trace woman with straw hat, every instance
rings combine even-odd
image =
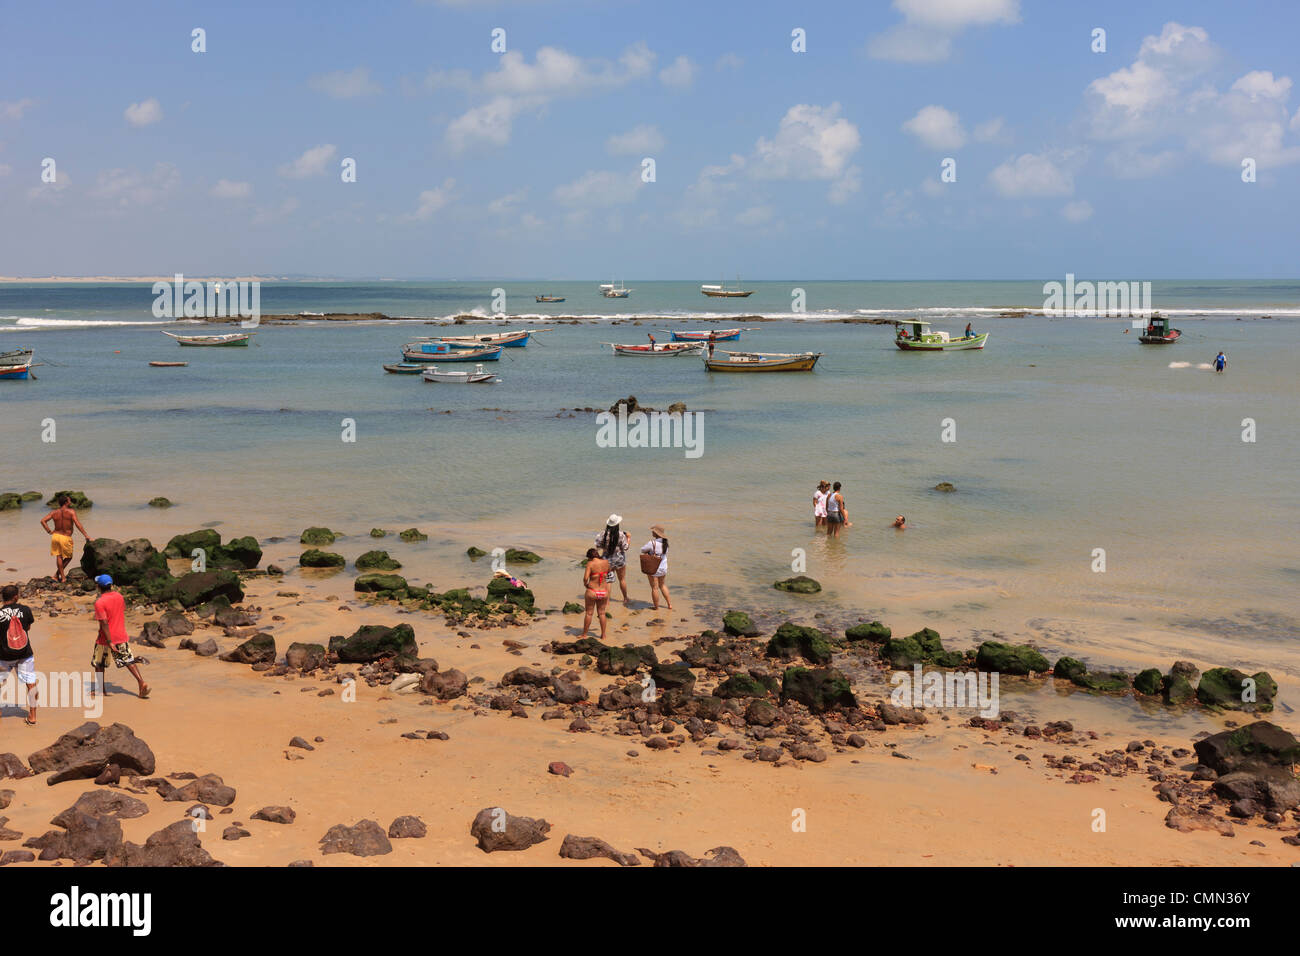
[[[646,575],[650,586],[653,605],[655,610],[659,610],[659,599],[661,595],[667,610],[673,610],[666,585],[668,541],[663,525],[656,524],[650,528],[652,537],[641,549],[641,569]]]
[[[630,535],[621,529],[622,515],[612,514],[607,519],[606,527],[596,536],[595,545],[601,556],[610,563],[609,581],[616,578],[622,593],[624,606],[628,605],[629,597],[625,577],[626,554],[630,544]]]

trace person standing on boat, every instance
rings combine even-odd
[[[826,517],[828,532],[831,537],[837,537],[842,527],[847,525],[847,514],[845,502],[840,490],[842,483],[837,481],[833,484],[831,494],[827,497],[826,506]]]
[[[965,329],[964,336],[966,338],[970,338],[974,337],[975,333],[973,331],[972,323],[969,321]]]
[[[652,333],[647,333],[649,339],[650,345],[650,350],[655,351],[657,347],[655,338]]]
[[[827,501],[830,491],[830,483],[822,479],[818,484],[813,496],[814,512],[814,523],[815,529],[823,527],[827,524]]]
[[[717,337],[716,330],[710,330],[708,337],[708,358],[713,360],[715,347]]]
[[[641,549],[641,567],[649,582],[654,609],[659,610],[659,599],[662,595],[667,610],[673,610],[666,585],[668,541],[663,525],[655,525],[650,528],[652,537]]]
[[[583,577],[585,610],[584,623],[581,638],[585,638],[589,630],[593,614],[598,612],[601,641],[605,640],[607,625],[606,610],[608,602],[608,577],[610,569],[609,561],[601,557],[596,547],[587,550],[587,561]]]
[[[628,605],[629,597],[625,577],[626,554],[630,544],[630,534],[621,530],[622,515],[611,514],[607,520],[607,524],[604,530],[596,536],[595,545],[602,557],[609,562],[610,569],[608,578],[611,582],[616,579],[621,590],[624,606]]]
[[[41,527],[51,536],[51,555],[56,556],[56,571],[55,580],[62,583],[66,581],[65,569],[72,559],[74,550],[73,534],[74,528],[81,531],[83,538],[88,540],[88,535],[70,504],[69,495],[60,495],[57,507],[40,520]],[[53,521],[52,529],[47,523]]]
[[[1216,373],[1222,373],[1226,366],[1226,357],[1222,351],[1219,351],[1213,363]]]

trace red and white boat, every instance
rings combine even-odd
[[[616,356],[666,357],[687,354],[695,354],[704,348],[704,344],[696,342],[642,344],[634,344],[630,345],[611,343],[603,343],[610,345]]]

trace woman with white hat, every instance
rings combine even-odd
[[[622,593],[624,606],[628,604],[629,598],[625,578],[626,553],[630,545],[630,535],[621,529],[622,515],[610,514],[605,529],[596,536],[595,545],[603,558],[610,562],[610,570],[607,580],[611,581],[616,578]]]
[[[649,581],[654,609],[659,610],[659,599],[661,595],[667,609],[673,610],[666,584],[668,541],[663,526],[657,524],[650,528],[652,537],[641,549],[641,568]]]

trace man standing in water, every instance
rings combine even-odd
[[[1226,366],[1226,357],[1222,351],[1219,351],[1214,361],[1213,366],[1217,374],[1218,373],[1222,373]]]
[[[58,500],[58,507],[40,520],[42,528],[51,536],[51,554],[56,557],[56,582],[66,582],[65,569],[72,558],[74,550],[73,535],[74,528],[81,531],[83,538],[88,540],[88,535],[70,504],[70,498],[66,495],[61,495]],[[53,521],[53,529],[47,523]]]
[[[713,359],[714,355],[715,346],[717,338],[716,331],[711,330],[708,337],[708,343],[707,347],[708,357],[711,361]]]

